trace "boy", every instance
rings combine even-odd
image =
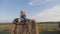
[[[21,18],[20,16],[21,20],[21,25],[25,25],[27,20],[26,17],[26,12],[24,11],[19,12],[21,13]]]

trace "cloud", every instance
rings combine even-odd
[[[54,0],[31,0],[31,2],[29,2],[29,5],[37,5],[44,4],[48,2],[52,1]]]
[[[60,5],[57,5],[53,7],[52,8],[46,9],[41,12],[39,11],[40,12],[36,14],[33,18],[38,20],[37,21],[41,22],[52,21],[60,21]]]

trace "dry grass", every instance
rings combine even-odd
[[[37,30],[42,31],[48,31],[46,30],[50,31],[53,31],[54,28],[54,30],[58,29],[58,24],[38,24],[38,26],[36,26],[40,29]],[[0,34],[9,34],[9,30],[11,26],[12,25],[0,25]]]

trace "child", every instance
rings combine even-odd
[[[20,13],[21,15],[20,19],[21,17],[21,25],[25,25],[27,20],[26,17],[26,12],[25,11],[21,11]]]

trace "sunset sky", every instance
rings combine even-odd
[[[31,19],[35,19],[37,21],[41,22],[54,21],[60,21],[60,0],[0,0],[0,22],[11,22],[16,18],[18,18],[20,14],[19,13],[21,10],[25,10],[27,13],[27,18]]]

